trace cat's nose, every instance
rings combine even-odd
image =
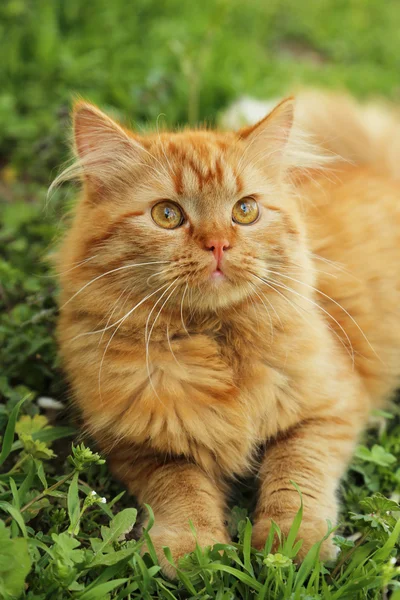
[[[230,248],[229,242],[225,239],[214,239],[210,238],[204,242],[204,248],[208,251],[213,252],[215,258],[218,264],[220,262],[225,251]]]

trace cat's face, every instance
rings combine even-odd
[[[222,133],[207,131],[190,131],[178,133],[165,133],[141,137],[125,131],[95,108],[88,105],[78,105],[75,117],[75,141],[85,179],[85,191],[80,213],[86,224],[83,230],[85,256],[78,257],[102,266],[104,272],[114,270],[108,279],[122,291],[129,289],[138,301],[150,294],[156,299],[162,296],[168,308],[192,307],[198,310],[213,310],[240,302],[259,290],[268,272],[290,265],[299,269],[303,260],[302,232],[298,211],[283,182],[281,161],[291,126],[292,108],[290,101],[281,105],[267,118],[255,127],[236,133]]]

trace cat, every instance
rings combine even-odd
[[[302,541],[300,560],[338,518],[337,488],[372,408],[381,406],[395,391],[400,370],[400,192],[395,166],[397,121],[391,114],[360,107],[345,97],[313,92],[285,99],[262,120],[235,131],[196,129],[140,135],[123,127],[91,104],[80,100],[73,108],[73,131],[76,162],[58,177],[54,185],[79,176],[83,187],[57,258],[61,289],[58,337],[62,362],[87,429],[107,455],[111,470],[141,502],[150,504],[156,517],[151,537],[164,572],[173,578],[175,572],[161,548],[168,545],[175,561],[196,547],[191,522],[202,546],[228,542],[225,501],[235,476],[256,473],[259,486],[252,541],[254,548],[263,548],[274,520],[286,536],[301,502],[292,481],[300,487],[305,508],[298,536]],[[320,548],[323,561],[335,557],[335,548],[329,536]]]

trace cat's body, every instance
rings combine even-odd
[[[170,546],[175,558],[195,547],[188,523],[191,518],[202,545],[226,540],[224,509],[226,488],[232,476],[257,471],[260,483],[254,530],[254,545],[264,545],[272,517],[286,532],[300,503],[290,480],[297,482],[304,495],[303,553],[327,532],[326,519],[335,520],[337,509],[336,489],[371,407],[380,406],[395,390],[400,370],[400,190],[388,161],[374,154],[361,122],[351,135],[366,135],[368,140],[360,146],[369,156],[358,156],[353,143],[343,143],[344,129],[336,131],[342,155],[353,162],[332,161],[327,171],[313,170],[304,175],[296,161],[283,163],[291,120],[289,101],[260,124],[242,131],[239,135],[198,131],[139,138],[128,134],[89,105],[77,105],[75,139],[85,179],[84,194],[59,256],[62,291],[59,333],[62,358],[87,427],[108,454],[112,469],[139,499],[152,505],[157,520],[152,539],[167,572],[172,572],[162,556],[161,546]],[[174,230],[163,230],[150,221],[149,207],[166,198],[182,205],[186,220]],[[309,119],[324,148],[336,152],[339,148],[326,143],[335,117],[328,109],[333,101],[342,118],[340,100],[322,97],[320,118]],[[242,227],[230,219],[231,210],[244,197],[261,206],[259,219]],[[256,462],[256,449],[267,445],[262,462]],[[307,109],[298,119],[307,130]],[[330,541],[325,543],[324,556],[332,555]],[[355,107],[350,107],[347,114],[353,124]]]

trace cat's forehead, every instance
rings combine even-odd
[[[222,192],[232,195],[240,195],[243,189],[243,180],[240,168],[240,148],[232,134],[203,131],[191,131],[172,134],[164,134],[155,138],[150,150],[165,166],[170,178],[170,183],[173,187],[174,193],[178,196],[188,196],[195,197]]]

